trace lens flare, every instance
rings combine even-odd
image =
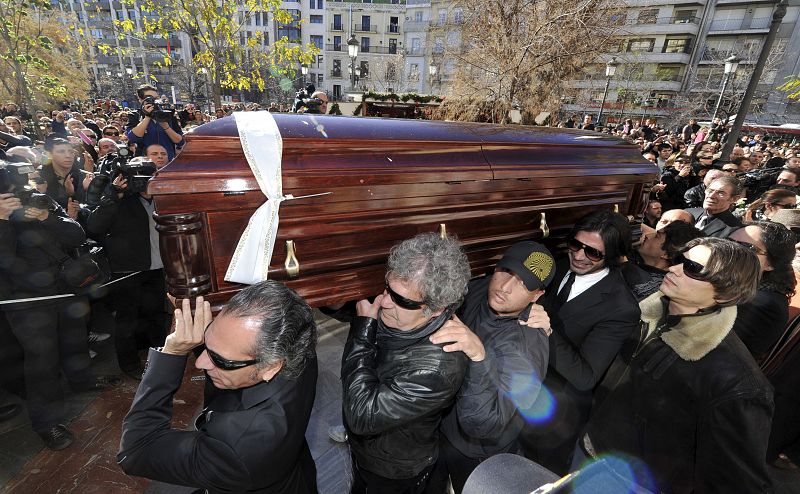
[[[516,373],[512,375],[508,396],[514,402],[524,419],[528,422],[534,424],[538,424],[546,422],[552,418],[555,410],[555,400],[552,394],[541,382],[538,376],[533,372],[526,373]]]
[[[652,478],[643,462],[636,460],[631,462],[619,456],[609,455],[601,455],[597,459],[593,459],[581,465],[581,471],[572,484],[574,494],[639,494],[653,490]]]

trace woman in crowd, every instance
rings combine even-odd
[[[794,192],[784,189],[771,189],[762,194],[760,198],[750,204],[747,208],[744,217],[745,221],[749,221],[770,220],[775,213],[783,209],[794,209],[796,206],[796,196]]]

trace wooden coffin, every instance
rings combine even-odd
[[[616,208],[635,224],[639,224],[657,168],[643,159],[635,146],[602,134],[565,129],[395,119],[273,114],[283,138],[283,193],[298,196],[332,192],[328,195],[285,202],[280,207],[280,225],[268,276],[284,282],[316,306],[374,295],[383,289],[386,256],[391,246],[420,232],[441,232],[458,237],[468,253],[474,275],[493,266],[505,248],[522,239],[544,240],[552,248],[557,248],[577,218],[596,208]],[[148,191],[154,195],[169,293],[179,297],[206,295],[217,306],[243,287],[223,280],[234,249],[254,210],[265,201],[243,153],[233,116],[205,124],[186,136],[185,150],[151,180]],[[288,241],[293,244],[298,272],[286,268]]]

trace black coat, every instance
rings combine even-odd
[[[121,273],[145,270],[149,270],[151,265],[150,244],[150,231],[148,213],[141,201],[138,194],[127,194],[117,201],[105,200],[89,214],[86,220],[87,231],[91,237],[103,245],[109,260],[113,272]]]
[[[63,208],[67,209],[69,196],[64,185],[64,181],[56,175],[52,166],[39,166],[40,177],[45,181],[47,188],[45,193],[57,202]],[[83,186],[83,181],[88,173],[75,163],[65,179],[72,182],[74,190],[74,199],[81,203],[86,203],[86,192]]]
[[[751,302],[738,306],[737,318],[733,330],[739,337],[757,361],[761,362],[772,348],[785,330],[788,322],[788,300],[786,296],[774,291],[758,290],[755,297]]]
[[[726,238],[735,230],[742,226],[740,220],[733,215],[730,211],[725,211],[714,216],[701,230],[705,236],[721,238]],[[689,208],[685,210],[692,214],[695,224],[705,211],[701,206],[697,208]]]
[[[458,312],[459,317],[480,339],[485,349],[486,358],[480,362],[469,362],[465,379],[459,392],[456,403],[445,417],[441,427],[442,432],[452,445],[467,457],[485,459],[495,454],[506,452],[517,452],[517,439],[525,422],[517,408],[525,410],[531,407],[538,395],[543,377],[547,369],[549,349],[548,338],[542,330],[532,328],[520,324],[520,319],[527,319],[530,310],[523,311],[522,317],[501,317],[494,313],[488,305],[487,294],[491,276],[470,282],[467,297]],[[524,393],[519,393],[519,380],[523,375],[527,380]]]
[[[352,323],[342,357],[343,413],[352,454],[359,468],[386,478],[397,479],[413,478],[438,459],[438,430],[444,411],[454,400],[463,380],[467,357],[461,352],[445,353],[441,347],[430,342],[427,333],[399,348],[378,347],[376,334],[378,323],[375,319],[357,316]]]
[[[599,393],[604,397],[587,424],[587,433],[597,454],[610,454],[626,458],[638,474],[642,461],[649,475],[636,475],[640,484],[649,476],[656,485],[642,485],[652,491],[675,494],[738,493],[772,493],[765,459],[773,407],[772,388],[739,338],[730,330],[736,317],[736,309],[732,307],[674,320],[662,318],[668,301],[658,292],[642,302],[642,321],[639,334],[627,344],[609,372]],[[666,329],[660,337],[656,329],[666,324]]]
[[[296,494],[316,493],[316,470],[304,436],[315,396],[317,373],[316,359],[311,360],[299,378],[295,380],[286,379],[279,373],[268,383],[264,382],[247,388],[232,390],[219,390],[207,383],[205,408],[196,422],[197,431],[183,431],[170,428],[174,395],[180,387],[187,358],[150,350],[147,370],[139,386],[131,408],[124,420],[118,463],[126,473],[174,484],[203,488],[212,493],[237,492]]]
[[[704,202],[705,194],[705,186],[701,183],[687,190],[684,195],[684,201],[687,208],[695,208],[702,207]]]

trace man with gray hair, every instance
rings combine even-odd
[[[126,473],[175,484],[200,488],[208,492],[259,492],[299,494],[317,493],[315,466],[304,436],[315,397],[317,370],[315,349],[316,328],[310,307],[298,294],[276,281],[265,281],[246,288],[233,297],[213,322],[209,303],[198,297],[194,319],[188,299],[182,300],[182,308],[175,311],[174,332],[168,336],[164,348],[150,350],[148,366],[128,414],[124,420],[118,463]],[[194,366],[205,372],[207,379],[204,408],[195,423],[196,431],[181,431],[170,428],[173,398],[181,384],[188,355],[201,344],[204,348]]]
[[[695,227],[701,230],[705,236],[721,238],[725,238],[742,225],[741,223],[730,211],[731,206],[736,203],[741,196],[742,192],[741,184],[734,177],[724,176],[715,179],[707,186],[704,192],[704,199],[702,207],[690,208],[685,210],[693,216]]]
[[[441,346],[431,342],[430,337],[450,319],[464,297],[470,276],[468,259],[455,238],[442,238],[436,234],[420,234],[393,247],[389,256],[384,291],[371,302],[365,299],[358,302],[343,355],[341,376],[343,387],[343,413],[352,453],[354,479],[351,493],[420,493],[424,490],[438,455],[438,429],[443,413],[453,402],[462,382],[467,364],[467,356],[461,352],[446,353]]]

